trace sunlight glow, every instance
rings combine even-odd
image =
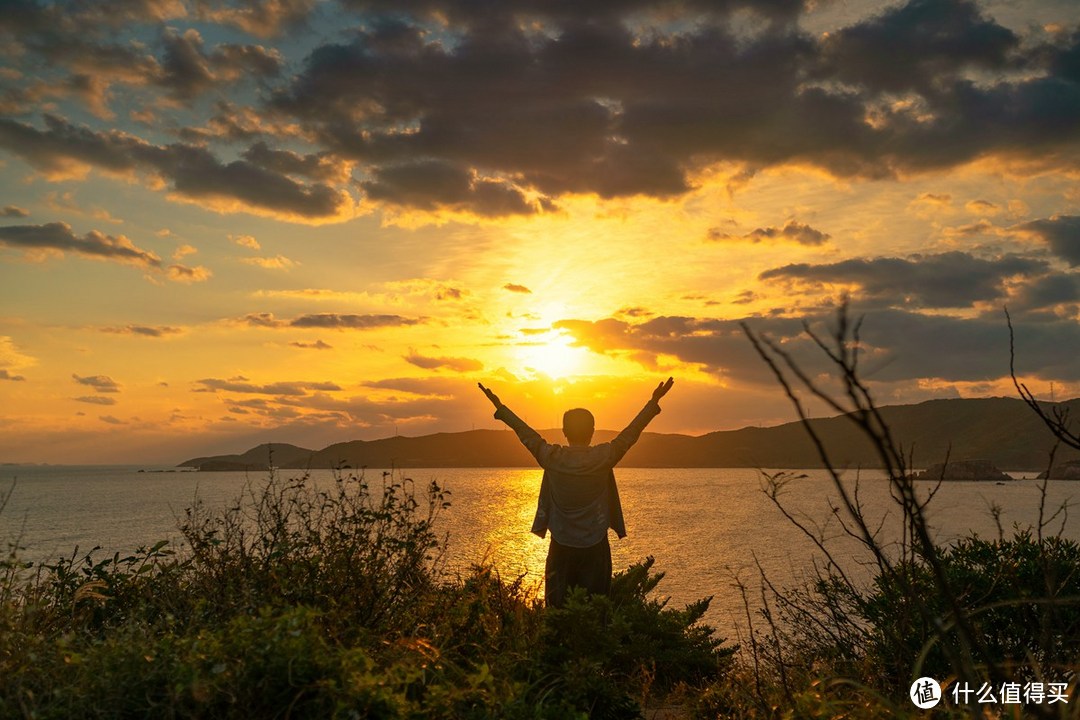
[[[560,333],[537,339],[535,344],[518,346],[517,359],[523,369],[535,375],[541,374],[554,379],[563,379],[582,372],[588,353],[585,348],[575,347],[571,336]]]

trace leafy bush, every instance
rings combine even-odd
[[[990,541],[974,537],[964,538],[943,550],[941,558],[950,583],[981,639],[985,654],[973,657],[977,665],[997,664],[1026,679],[1064,680],[1080,660],[1080,544],[1056,536],[1039,539],[1024,529],[1009,539]],[[880,668],[884,681],[898,683],[921,674],[945,678],[950,670],[947,658],[942,654],[937,637],[940,632],[912,607],[915,601],[904,586],[913,588],[916,595],[928,604],[933,617],[941,619],[946,635],[951,634],[949,609],[942,607],[931,590],[935,580],[924,562],[915,560],[897,568],[907,576],[902,583],[892,576],[879,576],[868,593],[857,601],[857,612],[868,624],[867,660]]]

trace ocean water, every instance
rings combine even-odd
[[[678,607],[707,596],[715,598],[706,619],[728,636],[732,627],[744,625],[746,610],[737,584],[751,588],[751,604],[755,606],[762,572],[775,584],[786,587],[804,580],[822,553],[766,496],[762,472],[752,469],[616,469],[629,534],[624,540],[611,539],[616,570],[652,555],[666,576],[655,591]],[[182,548],[177,521],[197,497],[210,508],[223,508],[266,481],[266,473],[204,473],[124,466],[0,466],[0,491],[11,494],[0,516],[0,544],[17,543],[21,557],[38,561],[101,547],[98,558],[166,540]],[[402,470],[420,488],[433,480],[450,492],[451,506],[438,517],[439,532],[448,534],[446,571],[463,572],[473,563],[491,562],[506,579],[524,575],[525,585],[540,595],[547,542],[529,533],[541,474],[538,469],[456,469]],[[973,532],[996,538],[999,523],[1006,533],[1038,523],[1041,484],[1031,478],[1005,484],[956,482],[942,485],[929,507],[929,518],[937,538],[944,543]],[[836,558],[857,575],[868,556],[843,530],[832,508],[839,497],[828,476],[821,470],[793,471],[780,496],[785,507],[803,526],[820,528]],[[850,489],[858,482],[859,496],[886,543],[900,539],[899,513],[878,471],[846,474],[844,484]],[[1062,504],[1080,501],[1080,482],[1050,481],[1046,515]],[[1057,518],[1048,529],[1080,541],[1080,521]],[[330,483],[331,471],[311,471],[312,483]],[[368,480],[381,483],[381,472],[368,470]],[[300,476],[301,471],[282,471],[284,477]],[[1001,511],[996,522],[991,508]]]

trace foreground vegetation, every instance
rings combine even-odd
[[[187,512],[182,528],[187,547],[176,555],[163,542],[126,557],[77,556],[34,568],[20,564],[15,553],[5,562],[0,602],[0,716],[52,718],[182,717],[505,718],[635,717],[652,698],[722,681],[734,653],[699,622],[709,600],[675,611],[646,596],[660,580],[649,559],[617,575],[611,597],[589,598],[574,593],[564,608],[546,611],[518,580],[503,580],[493,568],[477,567],[467,577],[448,578],[436,571],[442,546],[431,525],[448,498],[436,485],[417,491],[410,482],[387,477],[374,488],[362,477],[339,477],[331,488],[316,488],[306,479],[271,479],[232,507],[216,513],[198,505]]]

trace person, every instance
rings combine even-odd
[[[673,386],[673,377],[659,383],[646,405],[622,432],[609,442],[591,445],[594,428],[594,417],[587,409],[577,408],[566,411],[563,418],[563,430],[568,446],[549,443],[504,405],[491,390],[478,383],[479,387],[496,408],[494,417],[510,427],[544,470],[532,532],[543,538],[550,529],[551,535],[545,570],[545,601],[548,606],[562,606],[570,587],[581,586],[591,593],[608,594],[611,584],[612,566],[608,529],[613,529],[619,538],[625,537],[626,530],[613,468],[636,442],[647,425],[661,411],[659,402]]]

